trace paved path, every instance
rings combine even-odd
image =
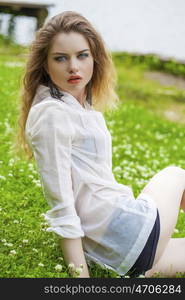
[[[165,73],[164,72],[154,71],[148,71],[144,73],[144,76],[148,79],[154,80],[159,82],[161,85],[166,86],[173,86],[179,89],[185,89],[185,79],[181,77],[178,77],[174,75]],[[169,120],[179,123],[185,124],[185,103],[174,101],[173,103],[169,103],[168,107],[164,110],[159,111],[160,114]]]
[[[148,71],[144,73],[145,77],[149,79],[158,81],[161,85],[170,86],[174,86],[180,89],[185,89],[185,79],[180,77],[178,77],[174,75],[162,72],[154,71]]]

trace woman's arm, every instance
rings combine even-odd
[[[48,223],[47,231],[57,233],[61,238],[61,244],[66,264],[74,263],[75,268],[80,267],[80,263],[84,266],[83,271],[79,277],[89,277],[88,269],[86,263],[83,251],[81,239],[84,235],[83,229],[81,225],[81,221],[76,211],[71,170],[71,162],[72,140],[76,130],[73,127],[68,114],[63,108],[62,104],[55,101],[51,102],[46,102],[32,108],[27,125],[26,134],[29,143],[33,149],[34,155],[41,178],[44,195],[51,207],[51,209],[45,213],[45,219]]]
[[[73,263],[75,267],[75,268],[79,268],[81,264],[83,265],[83,269],[82,273],[77,277],[80,278],[90,278],[89,273],[83,250],[81,238],[72,239],[64,238],[60,241],[60,245],[64,256],[64,258],[66,265],[70,265],[68,264]]]

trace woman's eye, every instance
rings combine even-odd
[[[83,53],[79,55],[80,58],[84,58],[89,56],[88,53]]]
[[[65,56],[61,56],[59,57],[55,57],[55,60],[58,61],[63,61],[67,58]]]
[[[65,56],[61,56],[59,57],[58,57],[53,58],[57,61],[62,62],[60,61],[64,61],[68,58]],[[89,56],[89,54],[87,53],[82,53],[77,56],[81,59],[83,59]]]

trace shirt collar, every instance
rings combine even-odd
[[[61,90],[59,91],[64,95],[57,101],[63,101],[67,104],[71,105],[77,109],[83,111],[88,110],[92,110],[94,111],[93,107],[89,104],[87,100],[85,100],[84,105],[86,107],[83,107],[77,99],[69,93],[65,91]],[[43,101],[46,97],[50,97],[55,100],[57,100],[58,99],[54,98],[51,96],[49,87],[43,85],[39,85],[37,89],[36,94],[33,100],[32,105],[32,106]]]

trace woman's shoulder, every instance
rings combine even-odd
[[[37,89],[36,92],[35,96],[34,96],[30,110],[31,111],[38,111],[42,110],[46,111],[51,110],[56,110],[57,108],[61,110],[67,109],[66,108],[64,101],[61,100],[53,97],[51,96],[49,87],[40,84]]]
[[[55,100],[48,97],[49,98],[46,98],[41,102],[32,106],[28,114],[27,120],[26,123],[26,127],[27,129],[32,127],[41,126],[48,127],[45,125],[49,124],[54,127],[59,126],[56,124],[65,124],[67,127],[67,124],[71,123],[70,120],[70,114],[68,110],[65,105],[65,104],[58,102],[61,100]]]
[[[75,131],[74,126],[71,121],[72,118],[70,117],[68,112],[64,109],[62,104],[57,101],[53,101],[48,99],[48,100],[33,106],[30,111],[27,118],[25,130],[26,134],[27,134],[33,137],[35,134],[46,135],[44,134],[49,135],[55,132],[56,130],[61,132],[61,134],[70,136],[69,135],[73,136]]]
[[[65,104],[65,103],[60,100],[54,99],[51,97],[46,97],[40,102],[31,106],[29,113],[29,116],[36,115],[44,114],[46,116],[48,113],[49,115],[56,114],[69,114],[70,112],[70,111],[66,105]]]
[[[60,105],[65,106],[62,104],[66,104],[64,102],[58,99],[54,98],[51,96],[46,96],[41,100],[37,102],[34,101],[34,99],[31,106],[31,110],[33,107],[34,109],[37,108],[48,107],[46,106],[51,107],[56,107]]]

